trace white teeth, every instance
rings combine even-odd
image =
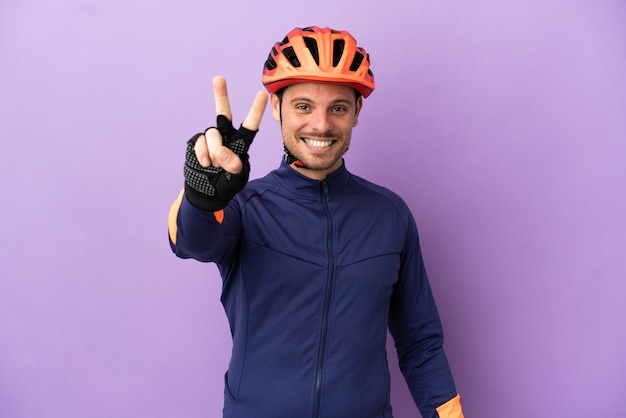
[[[307,138],[303,138],[303,139],[307,145],[312,147],[319,148],[327,147],[331,145],[333,141],[329,141],[315,140]]]

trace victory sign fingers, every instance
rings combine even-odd
[[[222,136],[218,130],[211,128],[205,132],[205,135],[201,136],[194,147],[197,159],[203,167],[207,167],[211,166],[223,169],[234,174],[238,174],[242,168],[241,160],[233,151],[222,143]],[[221,76],[217,76],[213,80],[214,95],[216,112],[218,116],[222,115],[232,122],[232,113],[225,79]],[[257,131],[261,121],[267,104],[268,98],[267,93],[263,91],[259,91],[255,97],[251,107],[242,125],[245,128],[252,131]]]

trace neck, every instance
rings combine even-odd
[[[342,159],[339,160],[337,165],[327,169],[311,169],[306,167],[298,160],[289,158],[289,155],[285,155],[285,160],[291,168],[304,176],[314,180],[320,181],[324,181],[330,174],[338,170],[344,164]]]

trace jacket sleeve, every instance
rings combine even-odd
[[[215,212],[209,212],[193,206],[187,199],[183,190],[170,208],[168,219],[168,232],[171,249],[178,257],[186,259],[191,258],[204,262],[214,262],[219,265],[225,262],[232,256],[238,244],[241,228],[240,217],[235,205],[231,204],[222,210]]]
[[[437,309],[427,276],[419,244],[418,234],[413,217],[409,214],[406,219],[408,225],[406,239],[402,255],[401,267],[391,303],[389,324],[390,332],[393,336],[399,359],[399,366],[406,380],[414,401],[424,418],[463,418],[460,401],[443,347],[443,330]]]

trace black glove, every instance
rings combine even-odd
[[[242,126],[238,131],[234,128],[232,122],[222,115],[217,115],[217,127],[222,137],[222,144],[239,156],[243,165],[241,173],[235,174],[230,173],[221,168],[209,167],[202,167],[198,161],[194,149],[195,143],[202,134],[197,134],[187,142],[186,160],[184,168],[185,186],[185,193],[190,203],[204,210],[213,212],[223,209],[228,203],[247,183],[249,176],[250,168],[248,150],[257,131],[251,131]]]

